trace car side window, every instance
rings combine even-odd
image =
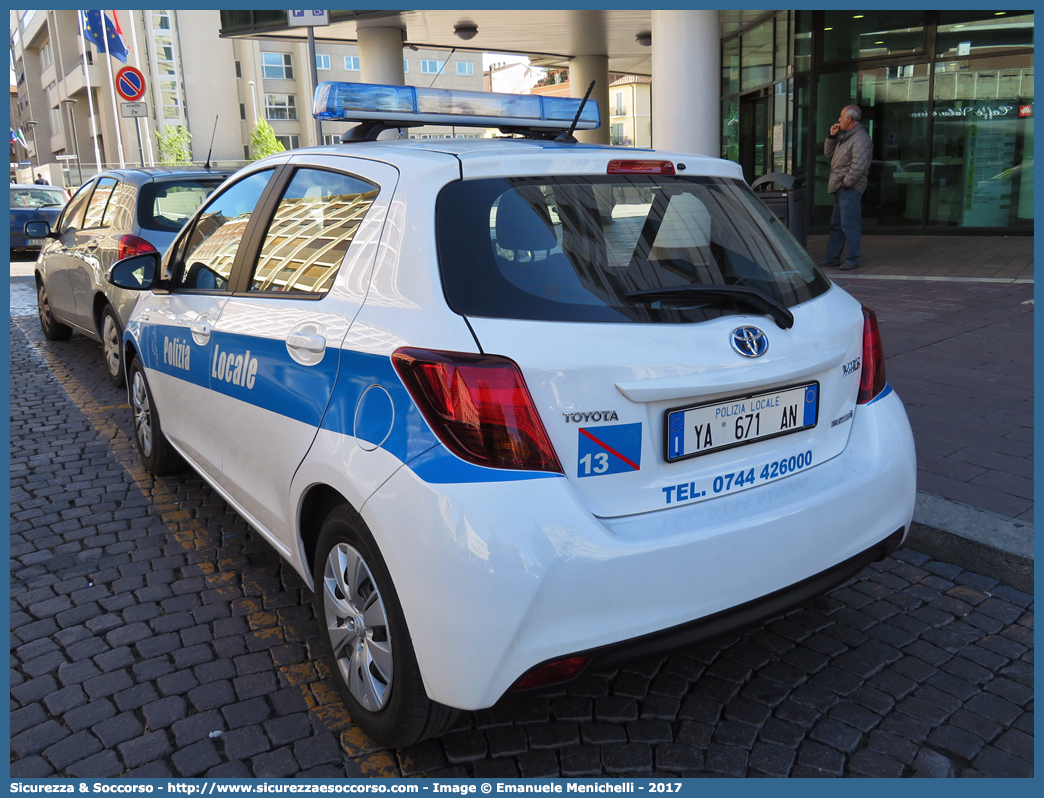
[[[102,227],[106,209],[110,199],[119,181],[112,178],[99,178],[87,208],[82,229],[90,229]]]
[[[58,234],[63,234],[71,230],[79,229],[84,208],[91,193],[92,183],[88,182],[78,190],[63,211],[58,223]]]
[[[360,224],[379,192],[379,187],[359,178],[326,170],[302,168],[296,171],[268,225],[263,245],[251,279],[249,291],[257,292],[326,293],[332,285],[334,278]]]
[[[171,287],[176,290],[200,290],[227,291],[229,279],[236,256],[252,214],[274,171],[264,170],[250,175],[230,186],[208,204],[196,220],[194,228],[188,237]]]
[[[114,228],[118,230],[130,230],[133,226],[135,201],[138,189],[133,183],[123,182],[116,187],[111,196],[104,212],[101,226],[107,228]]]

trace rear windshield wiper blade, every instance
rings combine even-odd
[[[790,329],[794,322],[793,314],[782,304],[757,289],[748,286],[722,285],[692,285],[674,287],[646,289],[625,294],[626,299],[645,302],[676,299],[705,299],[742,302],[764,314],[771,316],[781,329]]]

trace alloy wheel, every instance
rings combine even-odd
[[[118,328],[111,314],[106,312],[103,317],[102,334],[103,353],[108,371],[113,376],[119,375],[120,366],[120,344]]]
[[[45,334],[50,334],[52,323],[48,297],[44,287],[41,283],[38,290],[38,308],[41,326]]]
[[[338,669],[352,696],[367,710],[378,711],[387,704],[391,693],[393,666],[393,654],[387,613],[372,573],[358,550],[346,543],[339,542],[330,551],[325,565],[323,583],[326,626]]]
[[[131,395],[135,429],[142,452],[146,458],[152,455],[153,444],[152,419],[150,403],[144,377],[140,371],[135,371],[133,378]]]

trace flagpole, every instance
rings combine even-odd
[[[106,45],[105,60],[108,72],[110,94],[114,114],[115,128],[119,158],[120,168],[124,169],[126,165],[121,134],[119,111],[116,98],[115,83],[111,62],[112,58],[105,13],[101,10],[100,15],[103,29],[102,38]]]
[[[141,67],[136,34],[136,20],[134,16],[135,12],[132,10],[127,12],[129,15],[131,26],[132,45],[134,50],[135,65],[141,72]],[[149,166],[155,165],[151,143],[151,135],[146,134],[145,138],[147,147]],[[136,121],[140,124],[141,118],[139,117]],[[155,106],[155,98],[153,98],[153,103]],[[114,10],[114,16],[118,13]]]
[[[78,11],[79,26],[82,55],[82,60],[88,104],[92,135],[92,140],[96,161],[96,166],[99,174],[102,170],[100,152],[98,141],[97,127],[95,119],[90,77],[87,65],[87,43],[84,28],[84,11]]]

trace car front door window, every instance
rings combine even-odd
[[[227,291],[233,265],[252,215],[272,175],[272,169],[251,174],[225,190],[210,203],[197,218],[187,242],[172,284],[174,290],[196,290]]]

